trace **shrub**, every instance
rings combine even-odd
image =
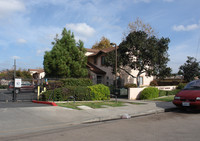
[[[0,89],[7,89],[9,87],[6,85],[0,85]]]
[[[157,80],[154,80],[150,82],[150,86],[158,86]]]
[[[168,95],[167,94],[167,91],[161,90],[159,90],[159,97],[164,96]]]
[[[179,83],[176,89],[180,89],[180,90],[184,88],[186,84],[182,83]]]
[[[149,88],[146,88],[142,91],[140,95],[140,99],[150,99],[159,97],[159,92],[158,88],[151,87],[147,87]]]
[[[69,78],[60,80],[61,81],[63,86],[89,86],[93,85],[92,81],[88,78]]]
[[[136,84],[132,83],[128,83],[123,86],[128,89],[129,88],[136,88],[138,86]]]
[[[88,87],[90,90],[90,95],[92,100],[106,100],[110,99],[110,92],[109,87],[106,86],[102,84],[96,84],[98,85],[88,86]]]
[[[69,99],[70,96],[72,96],[76,99],[75,100],[79,101],[86,100],[91,100],[89,88],[81,86],[69,86],[66,88],[58,88],[54,89],[54,92],[53,90],[49,90],[45,92],[41,95],[41,100],[44,101],[50,100],[51,101],[63,101],[72,100],[74,99]]]
[[[68,96],[72,95],[70,96],[74,96],[77,101],[85,101],[92,100],[92,99],[90,95],[90,89],[88,87],[82,86],[68,86],[67,88],[69,92],[70,95]]]
[[[52,90],[56,88],[61,88],[63,84],[61,84],[63,83],[58,80],[49,80],[48,83],[48,85],[44,84],[47,88],[48,90]]]
[[[181,90],[179,89],[175,89],[171,91],[167,91],[167,95],[175,95]]]

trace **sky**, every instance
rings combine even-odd
[[[14,59],[16,59],[17,65],[17,69],[30,69],[43,68],[43,57],[45,51],[49,51],[53,48],[52,43],[57,34],[60,35],[64,27],[73,32],[77,41],[80,39],[84,42],[84,48],[90,48],[104,36],[112,42],[119,44],[121,43],[125,33],[128,31],[128,24],[139,18],[146,24],[150,24],[157,33],[158,38],[165,37],[170,39],[169,49],[168,52],[170,60],[167,66],[171,67],[174,73],[178,72],[179,67],[184,64],[187,59],[187,56],[195,57],[200,62],[200,0],[0,0],[0,70],[9,69],[13,69]]]

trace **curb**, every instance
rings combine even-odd
[[[152,110],[145,112],[138,113],[128,114],[129,116],[130,114],[130,118],[133,118],[145,116],[156,114],[168,112],[174,111],[177,109],[175,108],[169,108],[165,109],[162,109]],[[96,117],[96,118],[81,122],[83,123],[81,124],[88,124],[92,123],[103,122],[115,120],[125,119],[129,119],[127,118],[122,118],[123,115],[122,114],[120,115],[108,117]]]
[[[48,105],[57,106],[57,104],[53,102],[43,101],[32,100],[33,103],[48,104]]]

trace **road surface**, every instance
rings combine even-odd
[[[37,141],[35,140],[42,141],[198,141],[200,138],[200,112],[184,112],[178,110],[171,112],[165,113],[139,117],[134,118],[130,119],[109,121],[105,122],[96,123],[80,125],[73,126],[54,129],[43,131],[36,133],[31,133],[18,136],[17,135],[13,136],[0,138],[1,141],[13,140],[16,141]]]

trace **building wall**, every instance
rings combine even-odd
[[[126,73],[127,72],[121,71],[120,76],[124,79],[124,83],[127,84],[128,83],[132,83],[137,84],[137,82],[136,78],[134,78]],[[143,82],[142,86],[148,86],[153,79],[154,79],[153,76],[148,77],[147,78],[146,73],[144,73],[139,76],[143,78]],[[136,76],[137,76],[138,71],[136,70],[132,70],[128,67],[126,67],[126,69],[131,75]]]
[[[115,81],[115,76],[112,72],[112,68],[111,67],[107,67],[101,64],[101,57],[105,55],[106,54],[100,54],[102,55],[92,57],[88,57],[88,61],[96,66],[102,70],[106,72],[106,75],[102,75],[103,79],[103,84],[107,85],[105,84],[113,85],[114,79]],[[122,71],[117,75],[123,80],[124,84],[131,83],[135,83],[135,84],[137,83],[136,78],[134,78],[127,74],[126,72]],[[146,77],[144,72],[143,74],[141,74],[142,79],[143,77],[143,82],[142,86],[148,86],[153,79],[154,79],[153,76],[149,77]],[[134,76],[137,76],[138,71],[136,70],[132,70],[131,68],[127,67],[126,66],[126,70],[131,74]],[[91,74],[93,75],[93,79],[97,79],[96,78],[97,76],[95,73]],[[94,57],[97,57],[97,62],[95,65],[94,62]],[[95,81],[97,80],[93,80]]]

